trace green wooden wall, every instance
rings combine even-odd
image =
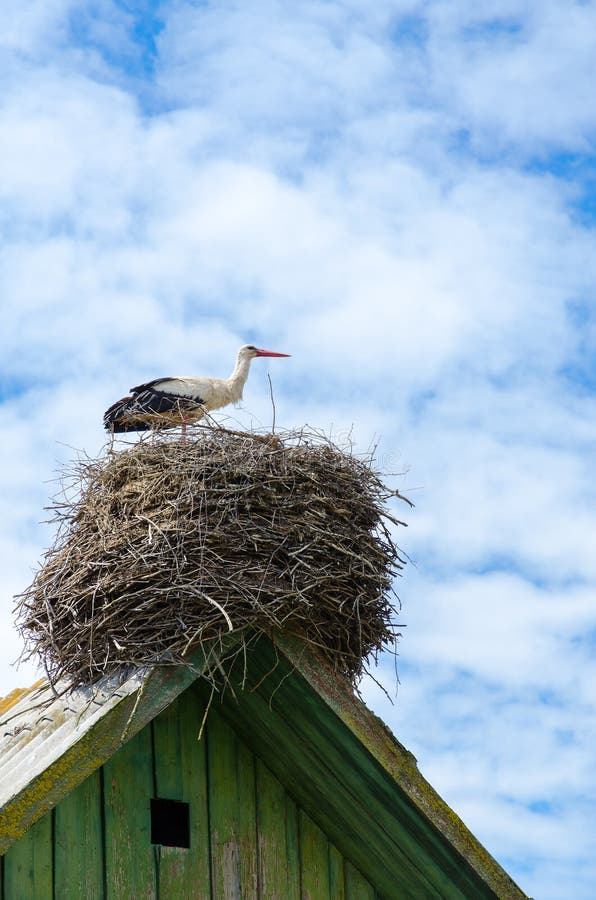
[[[313,820],[296,803],[263,762],[242,742],[213,705],[201,741],[197,737],[204,709],[196,693],[190,688],[9,849],[2,859],[0,900],[124,900],[154,898],[161,900],[261,898],[278,900],[374,900],[379,896],[349,860],[345,859]],[[161,797],[190,803],[190,849],[151,844],[150,798]]]

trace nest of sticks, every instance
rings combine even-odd
[[[388,498],[402,495],[387,489],[370,460],[342,451],[322,436],[306,431],[276,435],[236,432],[217,427],[197,426],[187,438],[156,433],[118,452],[110,450],[102,458],[79,460],[62,479],[63,491],[51,508],[59,529],[30,587],[17,598],[17,622],[26,645],[26,656],[39,655],[52,682],[65,677],[73,686],[88,684],[132,665],[183,663],[190,649],[239,629],[252,634],[285,628],[318,648],[355,687],[370,658],[395,643],[398,602],[392,586],[405,561],[393,540],[393,525],[403,525],[387,509]]]

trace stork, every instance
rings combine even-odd
[[[241,400],[252,360],[257,357],[286,357],[290,355],[262,349],[249,344],[241,347],[238,353],[234,370],[228,380],[206,377],[182,376],[158,378],[130,389],[131,394],[119,400],[107,409],[104,415],[104,425],[107,431],[114,433],[148,430],[153,427],[175,427],[181,424],[185,433],[187,423],[195,423],[208,412]]]

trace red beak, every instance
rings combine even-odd
[[[264,349],[257,349],[257,357],[289,357],[291,354],[280,353]]]

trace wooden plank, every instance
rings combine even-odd
[[[52,812],[49,812],[31,828],[29,832],[11,847],[5,856],[4,871],[4,887],[6,900],[52,900],[53,896]]]
[[[260,900],[276,900],[281,897],[287,898],[290,894],[290,881],[288,867],[287,815],[286,794],[283,786],[260,760],[256,761],[256,783],[259,875]]]
[[[190,865],[194,886],[192,896],[210,898],[211,886],[210,863],[210,847],[206,747],[206,735],[199,740],[199,734],[205,710],[193,691],[186,691],[179,700],[182,727],[180,763],[183,777],[183,797],[190,797],[190,847],[192,858]]]
[[[241,896],[247,900],[257,900],[259,894],[258,873],[257,826],[255,775],[255,759],[253,753],[243,741],[237,739],[237,774],[238,796],[238,839],[240,854]]]
[[[299,820],[299,811],[297,805],[286,791],[286,850],[288,877],[288,900],[300,900],[301,890],[300,853]]]
[[[376,896],[375,889],[364,877],[357,868],[354,867],[350,862],[346,860],[344,868],[345,878],[345,896],[346,900],[375,900]]]
[[[223,898],[233,900],[240,898],[240,878],[235,816],[237,803],[235,774],[236,770],[236,743],[233,731],[213,709],[210,714],[207,730],[208,764],[208,780],[211,844],[211,879],[214,898]]]
[[[240,900],[241,894],[240,867],[237,828],[236,739],[233,731],[215,710],[211,710],[207,727],[207,737],[208,781],[211,848],[211,881],[214,900]]]
[[[180,763],[181,747],[179,698],[177,698],[152,721],[156,796],[164,798],[179,800],[183,800],[183,777]]]
[[[211,838],[211,875],[214,900],[252,900],[258,896],[257,887],[256,812],[254,778],[254,758],[251,752],[238,740],[234,731],[222,718],[218,710],[211,709],[207,726],[209,806]]]
[[[154,853],[150,838],[150,799],[153,794],[153,774],[151,736],[150,728],[145,728],[134,737],[104,765],[105,848],[107,883],[107,899],[120,900],[124,897],[153,899],[156,895],[156,878]]]
[[[83,896],[89,900],[103,900],[103,863],[102,802],[99,770],[83,782],[55,808],[55,895],[62,900],[79,900]]]
[[[189,804],[190,848],[184,848],[162,846],[157,848],[159,896],[169,898],[210,897],[209,841],[205,747],[205,741],[198,742],[198,737],[203,711],[197,697],[187,691],[153,721],[155,784],[157,797],[182,801]]]
[[[334,845],[330,845],[329,850],[329,873],[330,893],[333,900],[346,900],[344,872],[344,858]]]
[[[325,834],[302,809],[299,816],[300,831],[300,839],[302,900],[334,900],[330,892],[329,863],[329,843]]]

